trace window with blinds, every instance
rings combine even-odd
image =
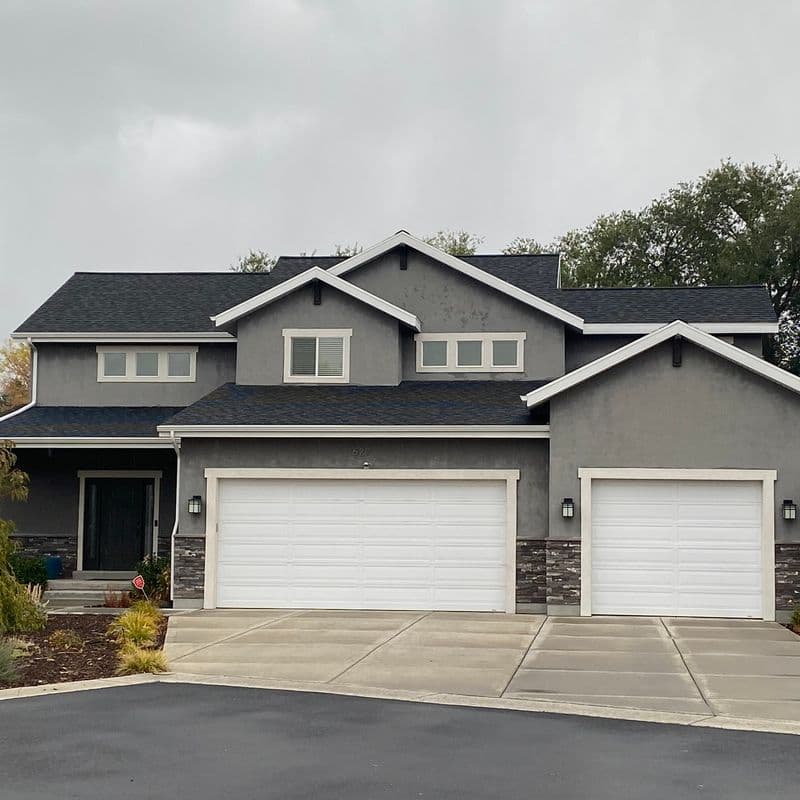
[[[286,353],[289,368],[284,370],[284,378],[286,382],[347,382],[349,378],[349,341],[350,331],[287,331],[283,332],[287,342]]]

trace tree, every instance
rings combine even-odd
[[[768,165],[725,162],[691,182],[681,183],[639,211],[624,211],[599,217],[589,227],[568,232],[556,243],[563,254],[562,284],[566,286],[655,286],[751,283],[766,285],[782,328],[766,355],[777,364],[800,373],[798,331],[800,316],[800,174],[778,160]]]
[[[553,252],[552,249],[541,244],[534,237],[527,237],[517,236],[501,251],[507,255],[514,255],[537,254]]]
[[[483,238],[463,230],[456,231],[444,230],[439,230],[438,232],[423,239],[427,243],[454,256],[473,255],[479,245],[483,243]]]
[[[29,402],[31,394],[31,351],[29,345],[25,343],[15,343],[9,339],[0,349],[0,414],[6,413]]]
[[[277,263],[277,258],[270,256],[267,252],[260,250],[250,250],[247,255],[238,257],[237,262],[230,266],[230,270],[235,272],[250,273],[270,273]]]
[[[337,244],[335,247],[334,256],[349,257],[359,254],[363,251],[363,246],[356,241],[352,245],[342,244]]]

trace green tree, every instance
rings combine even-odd
[[[246,256],[240,256],[235,263],[230,266],[230,270],[235,272],[250,273],[266,273],[271,272],[277,262],[277,258],[270,256],[267,252],[260,250],[250,250]]]
[[[502,251],[504,254],[511,255],[540,254],[553,252],[553,249],[549,246],[542,245],[539,241],[532,237],[528,237],[516,236]]]
[[[350,257],[358,254],[363,251],[363,247],[357,241],[350,245],[346,244],[336,244],[334,254],[336,256]]]
[[[0,349],[0,415],[4,414],[29,402],[31,393],[31,350],[29,345],[25,343],[15,343],[9,340]]]
[[[729,284],[741,283],[766,284],[782,327],[768,354],[769,360],[800,373],[800,356],[798,352],[798,321],[800,317],[800,174],[778,160],[766,165],[725,162],[691,182],[682,183],[638,211],[625,211],[601,216],[587,228],[570,231],[558,240],[557,247],[563,252],[562,279],[563,286],[655,286]]]
[[[423,239],[427,243],[454,256],[473,255],[479,245],[483,243],[483,238],[463,230],[456,231],[446,230],[439,230],[438,232]]]

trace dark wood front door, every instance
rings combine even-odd
[[[154,482],[153,478],[85,478],[83,549],[83,570],[133,570],[137,562],[142,559],[152,541],[153,532]]]

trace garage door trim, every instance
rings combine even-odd
[[[453,480],[506,481],[505,553],[506,559],[505,584],[505,609],[508,614],[516,611],[516,550],[517,528],[517,485],[520,475],[519,470],[396,469],[333,469],[251,468],[206,468],[205,472],[206,484],[206,521],[204,583],[204,609],[216,609],[219,481],[227,479],[247,479],[380,480]]]
[[[592,522],[592,480],[676,480],[762,482],[761,546],[762,550],[762,611],[764,620],[775,621],[775,517],[774,484],[777,479],[777,470],[719,469],[603,468],[578,468],[578,476],[580,480],[581,556],[581,593],[580,612],[582,616],[591,616]]]

